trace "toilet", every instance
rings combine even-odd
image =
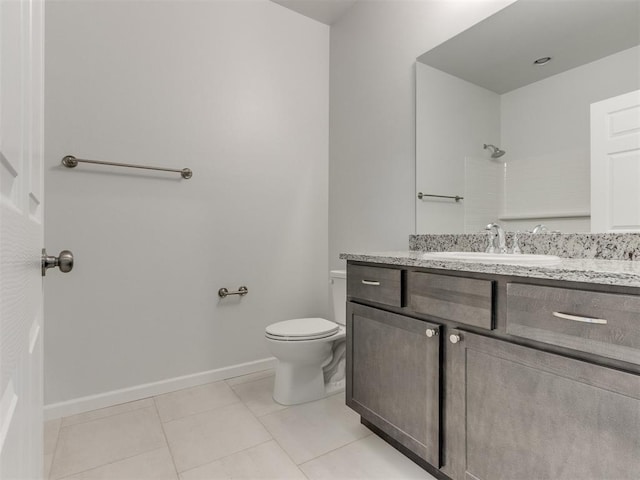
[[[346,290],[346,270],[330,271],[331,287],[335,322],[320,318],[301,318],[282,321],[266,326],[265,335],[270,352],[278,361],[276,369],[273,397],[276,402],[285,405],[290,405],[313,401],[343,390],[345,384]]]

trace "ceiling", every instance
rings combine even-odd
[[[640,0],[605,0],[557,1],[519,0],[419,57],[418,61],[500,94],[504,93],[640,44]],[[534,60],[547,56],[553,59],[543,67],[534,65]]]
[[[332,24],[357,2],[357,0],[270,0],[274,2],[308,17],[328,25]]]

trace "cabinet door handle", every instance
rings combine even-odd
[[[427,337],[431,338],[438,335],[439,333],[440,332],[436,329],[430,328],[428,329],[426,329],[425,333]]]
[[[608,323],[606,319],[595,318],[582,316],[573,315],[560,312],[552,312],[552,315],[558,318],[574,321],[586,323],[597,324],[606,324]]]
[[[449,337],[449,339],[450,343],[455,344],[459,343],[461,340],[461,336],[458,334],[451,334]]]
[[[364,279],[361,281],[363,285],[378,286],[380,285],[380,282],[379,281],[375,281],[365,280]]]

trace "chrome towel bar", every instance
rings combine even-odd
[[[84,159],[79,159],[71,155],[67,155],[62,160],[61,164],[68,168],[74,168],[80,163],[85,163],[103,165],[133,168],[180,173],[183,179],[190,179],[193,174],[192,170],[188,168],[180,169],[172,169],[160,167],[154,167],[141,165],[122,163],[101,161]]]
[[[455,199],[456,202],[460,202],[459,201],[464,199],[464,197],[456,195],[454,196],[439,195],[431,194],[424,194],[420,191],[417,195],[417,198],[422,200],[424,196],[425,197],[431,197],[442,198]]]
[[[243,296],[248,294],[248,288],[245,286],[240,286],[237,291],[230,291],[226,288],[219,288],[218,293],[219,297],[224,298],[228,296],[235,295]]]

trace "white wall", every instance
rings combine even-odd
[[[212,2],[50,2],[46,9],[46,245],[51,254],[67,247],[76,255],[76,266],[71,274],[49,273],[46,279],[46,400],[48,404],[269,357],[263,337],[266,324],[286,318],[328,315],[327,209],[329,28],[266,0],[221,0]],[[82,165],[72,171],[58,165],[65,154],[97,159],[194,169],[193,179],[181,180],[178,175]],[[248,285],[248,296],[218,300],[219,287],[235,288]]]
[[[502,163],[493,161],[489,151],[483,148],[484,143],[500,145],[500,96],[496,93],[418,62],[416,68],[416,190],[424,193],[448,196],[463,196],[463,200],[458,201],[432,197],[424,197],[416,202],[416,231],[420,233],[457,233],[474,232],[496,220],[502,200]]]
[[[407,249],[408,235],[415,231],[415,60],[421,54],[507,5],[513,1],[484,1],[374,0],[357,2],[331,29],[330,147],[329,244],[329,260],[332,267],[343,266],[337,255],[343,251]]]
[[[502,148],[508,152],[504,157],[506,164],[504,216],[533,215],[528,219],[507,221],[510,229],[529,229],[538,222],[566,232],[591,230],[589,217],[552,219],[544,218],[535,219],[535,215],[553,213],[568,216],[573,212],[590,212],[590,104],[640,88],[640,47],[636,47],[548,78],[505,94],[501,96],[501,126]]]

